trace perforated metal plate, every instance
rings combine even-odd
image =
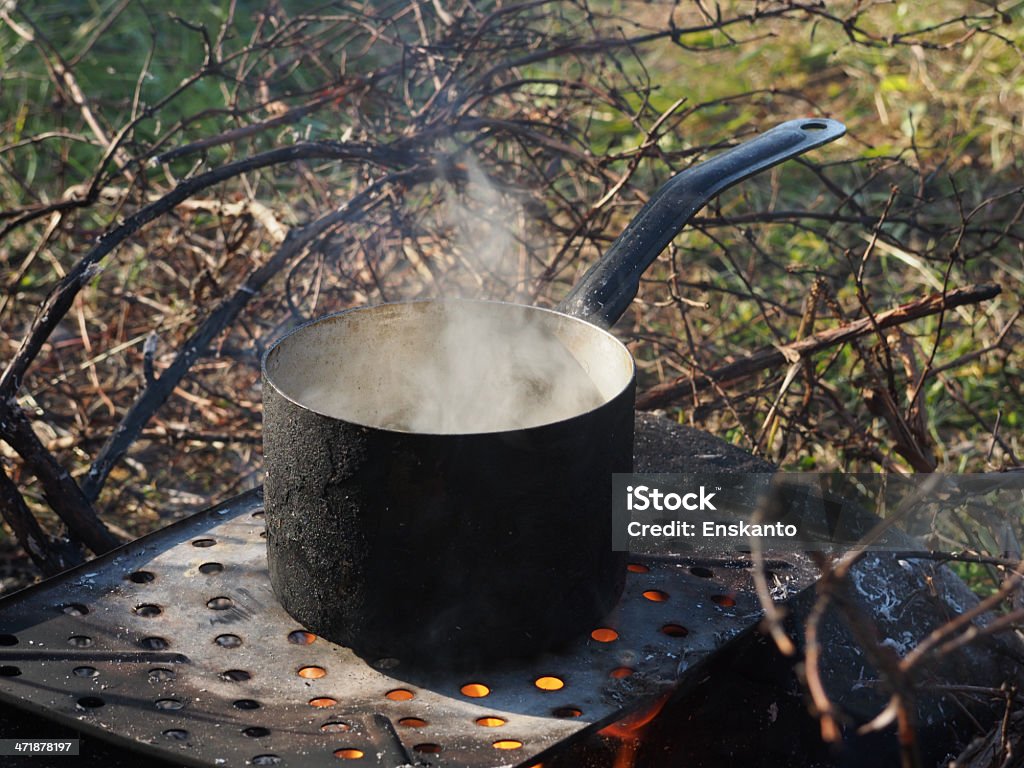
[[[565,651],[468,675],[420,674],[389,658],[368,663],[346,649],[304,632],[277,604],[267,577],[261,498],[254,491],[137,541],[84,566],[0,601],[0,698],[113,741],[188,765],[215,766],[277,765],[310,767],[347,765],[532,766],[559,745],[650,705],[709,655],[758,622],[760,614],[743,560],[708,563],[645,560],[632,563],[622,603],[595,632]],[[776,566],[779,583],[796,590],[811,582],[806,571]]]

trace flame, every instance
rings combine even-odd
[[[635,757],[639,747],[640,739],[630,739],[632,740],[623,741],[616,753],[615,760],[613,764],[613,768],[633,768],[635,761]]]
[[[601,735],[617,739],[621,742],[613,764],[613,768],[633,768],[637,752],[642,742],[643,732],[648,724],[654,720],[664,707],[670,696],[671,690],[660,696],[650,707],[632,713],[625,718],[615,723],[609,725],[600,731]]]

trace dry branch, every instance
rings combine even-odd
[[[182,182],[173,190],[159,200],[144,207],[98,239],[97,243],[74,267],[52,292],[37,315],[30,331],[22,342],[14,358],[0,377],[0,410],[4,399],[16,394],[27,370],[50,335],[70,308],[81,287],[89,280],[97,266],[111,251],[154,219],[171,210],[179,203],[206,188],[251,171],[297,160],[316,158],[340,160],[359,160],[376,165],[395,166],[411,164],[409,154],[401,149],[376,145],[338,142],[306,142],[272,150],[222,166]]]
[[[203,138],[160,154],[156,158],[157,163],[165,163],[215,147],[236,142],[254,135],[297,122],[328,104],[340,102],[355,91],[367,88],[368,84],[361,82],[355,82],[334,88],[304,104],[289,109],[281,114],[263,121],[250,123],[213,136]]]
[[[10,527],[21,547],[44,575],[52,575],[83,561],[83,557],[79,548],[70,542],[56,542],[44,531],[28,508],[16,485],[9,477],[4,467],[0,464],[0,515]]]
[[[1006,717],[983,736],[977,738],[954,760],[950,761],[949,768],[1015,768],[1021,764],[1019,756],[1024,753],[1024,710],[1012,711],[1008,704]]]
[[[672,382],[654,386],[639,395],[637,399],[637,409],[646,410],[667,406],[678,398],[696,391],[701,391],[715,384],[725,384],[786,363],[804,359],[822,350],[873,334],[878,329],[885,329],[942,312],[950,308],[979,303],[995,297],[1002,291],[998,285],[984,284],[951,290],[944,294],[935,294],[909,302],[869,318],[865,317],[838,327],[819,332],[806,338],[777,347],[759,350],[740,360],[709,371],[699,378],[679,378]]]
[[[71,536],[84,544],[96,554],[103,554],[122,543],[98,517],[89,500],[65,468],[61,466],[36,435],[28,417],[12,398],[0,400],[0,437],[15,450],[38,480],[48,503],[66,525]]]
[[[82,484],[83,493],[91,502],[96,500],[111,470],[139,435],[154,413],[169,397],[197,360],[206,353],[210,344],[223,330],[231,325],[250,300],[260,292],[266,283],[313,242],[334,227],[357,220],[381,200],[382,192],[393,184],[413,184],[432,175],[432,170],[416,168],[388,175],[379,180],[339,209],[288,233],[280,247],[266,263],[250,272],[230,297],[209,314],[197,330],[191,335],[165,372],[147,383],[147,387],[131,406],[93,464]]]

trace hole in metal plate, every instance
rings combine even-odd
[[[148,671],[148,680],[152,683],[157,683],[170,681],[176,679],[176,674],[173,670],[166,668],[154,668]]]
[[[581,709],[575,707],[568,706],[564,707],[559,707],[552,710],[552,715],[558,718],[576,718],[582,716],[583,713]]]
[[[364,755],[364,751],[354,748],[343,748],[334,751],[332,754],[340,759],[361,759]]]
[[[615,630],[610,628],[602,627],[596,629],[591,632],[591,638],[598,642],[605,643],[609,643],[614,641],[619,638],[619,633]]]
[[[320,731],[327,733],[336,733],[347,732],[351,730],[351,726],[347,723],[342,721],[329,721],[320,726]]]
[[[558,677],[550,676],[541,676],[534,681],[535,686],[539,689],[545,691],[557,691],[562,689],[565,685],[564,681]]]

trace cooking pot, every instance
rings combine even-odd
[[[480,663],[552,649],[592,629],[617,602],[624,584],[625,554],[611,551],[611,474],[632,471],[635,370],[629,350],[607,331],[636,295],[642,273],[689,219],[716,194],[742,179],[843,135],[845,126],[826,118],[789,121],[673,177],[657,192],[557,310],[486,301],[415,301],[348,310],[303,325],[275,343],[263,358],[265,500],[269,572],[273,588],[283,607],[304,627],[373,660],[383,658],[420,663]]]

